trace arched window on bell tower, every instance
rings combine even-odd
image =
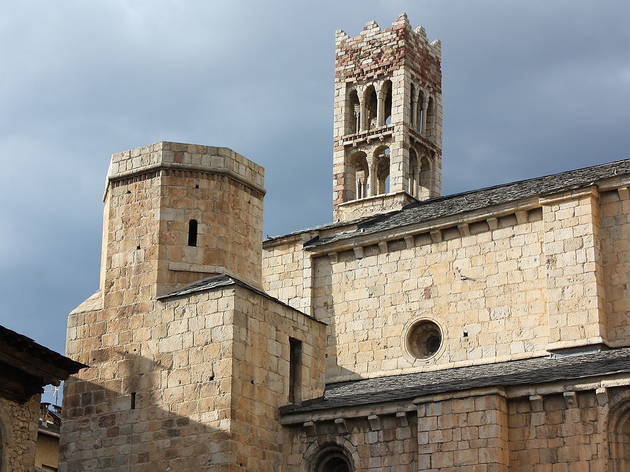
[[[392,83],[390,80],[386,80],[383,84],[382,89],[382,97],[384,110],[383,113],[383,121],[382,125],[391,125],[392,121]]]
[[[376,149],[374,153],[375,170],[377,179],[376,185],[377,185],[376,191],[373,195],[380,195],[390,193],[390,147],[384,146]]]
[[[412,129],[417,129],[417,125],[416,118],[417,120],[416,105],[416,89],[415,85],[411,82],[410,87],[409,107],[410,113],[410,125]]]
[[[416,129],[420,135],[424,134],[425,130],[424,128],[425,124],[425,112],[424,108],[425,104],[425,96],[423,91],[419,90],[417,102],[417,108]]]
[[[198,232],[198,224],[197,220],[193,219],[192,218],[189,222],[188,227],[188,246],[192,246],[193,247],[197,246]]]
[[[348,196],[348,201],[352,200],[356,200],[368,197],[369,193],[369,177],[370,173],[365,152],[357,151],[350,156],[349,163],[350,178],[354,185],[351,188],[352,192]]]
[[[418,163],[417,154],[414,149],[410,149],[409,154],[410,155],[409,162],[409,192],[412,196],[417,197],[418,195]]]
[[[356,89],[352,89],[348,95],[346,106],[346,117],[344,134],[354,134],[360,132],[361,120],[361,107],[359,97]]]
[[[364,130],[370,130],[375,128],[378,126],[377,119],[378,103],[378,99],[376,91],[373,85],[370,85],[366,88],[364,97],[365,109],[365,117]]]
[[[431,161],[426,156],[422,156],[420,163],[418,189],[417,193],[417,197],[423,199],[430,198],[431,194],[431,190],[433,173],[433,167]]]
[[[436,110],[434,97],[430,96],[428,100],[427,108],[426,112],[427,114],[426,119],[426,123],[425,136],[429,138],[434,138],[435,130]]]

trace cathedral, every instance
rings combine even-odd
[[[336,36],[331,224],[262,240],[264,168],[228,148],[161,142],[112,155],[106,182],[99,290],[75,309],[68,317],[67,355],[88,366],[66,381],[61,436],[61,470],[65,472],[256,472],[409,472],[559,472],[630,471],[630,246],[630,159],[446,196],[441,196],[442,126],[441,46],[402,14],[386,29],[370,21],[355,38],[339,30]]]

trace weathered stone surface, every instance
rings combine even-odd
[[[336,65],[334,111],[333,176],[333,220],[346,221],[399,209],[412,202],[439,195],[441,186],[442,117],[440,48],[437,43],[429,43],[424,32],[412,30],[407,20],[382,29],[374,22],[368,23],[360,34],[352,38],[339,31],[336,40]]]
[[[0,397],[0,470],[15,472],[32,472],[35,462],[35,452],[37,437],[37,423],[39,416],[39,410],[40,394],[35,394],[25,404],[5,399]]]
[[[439,198],[441,165],[441,107],[440,44],[428,42],[423,28],[412,30],[404,14],[385,30],[371,21],[356,38],[337,32],[333,186],[336,223],[267,240],[261,249],[263,169],[227,149],[164,142],[113,156],[106,201],[101,290],[69,315],[67,352],[92,366],[67,384],[62,442],[64,472],[95,470],[109,472],[171,470],[311,472],[315,470],[468,472],[626,470],[630,463],[630,327],[628,306],[630,223],[629,160]],[[188,221],[199,220],[199,245],[186,245]]]

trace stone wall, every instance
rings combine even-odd
[[[179,470],[218,470],[231,459],[231,443],[228,435],[231,414],[233,319],[233,287],[223,290],[202,293],[188,299],[176,299],[163,302],[146,301],[142,310],[106,309],[102,311],[76,312],[70,316],[67,353],[91,366],[66,382],[61,440],[61,470],[67,472],[93,469],[111,472],[155,470],[163,466]],[[102,330],[96,331],[91,328],[102,323]]]
[[[285,428],[285,438],[284,445],[286,457],[286,472],[302,472],[311,471],[323,449],[328,447],[337,448],[348,453],[348,460],[356,472],[410,472],[424,469],[419,467],[418,462],[417,418],[413,412],[370,417],[348,418],[343,420],[319,422],[302,427],[293,426]]]
[[[607,338],[612,345],[627,345],[630,340],[630,319],[627,315],[630,311],[630,298],[629,294],[630,286],[630,196],[627,188],[622,188],[618,190],[601,193],[601,230],[603,263],[605,278],[606,311],[608,316]]]
[[[349,221],[367,217],[375,214],[388,212],[397,210],[415,200],[406,193],[401,192],[399,193],[375,196],[357,200],[353,200],[337,205],[336,210],[336,214],[340,221]]]
[[[609,421],[608,409],[598,405],[594,391],[540,396],[511,401],[509,405],[509,436],[511,472],[520,472],[556,470],[562,471],[577,470],[604,471],[608,462],[608,432],[606,428]]]
[[[233,372],[232,387],[232,418],[231,427],[232,437],[236,444],[234,462],[240,467],[232,470],[252,471],[257,470],[276,470],[283,461],[282,450],[281,427],[278,421],[278,408],[289,403],[289,385],[290,337],[302,341],[300,385],[297,390],[298,402],[321,396],[324,390],[325,350],[325,326],[308,318],[304,315],[244,289],[238,289],[236,293]]]
[[[158,277],[159,283],[158,294],[166,293],[210,275],[228,273],[257,287],[261,287],[261,251],[263,208],[262,193],[224,175],[211,173],[170,170],[163,171],[160,210],[160,260]],[[196,246],[188,246],[188,226],[191,219],[198,221],[198,236]]]
[[[419,470],[434,471],[461,470],[472,470],[483,472],[507,471],[509,463],[507,402],[504,396],[495,393],[476,396],[461,395],[460,398],[446,398],[419,404],[418,409],[418,453]]]
[[[486,211],[489,217],[451,218],[449,223],[438,221],[414,232],[404,229],[364,243],[359,237],[349,246],[303,250],[301,242],[318,235],[314,230],[300,240],[298,236],[266,242],[264,251],[265,285],[268,292],[305,310],[310,305],[313,314],[328,324],[328,381],[492,362],[542,355],[550,350],[602,344],[613,346],[626,345],[630,337],[630,324],[627,320],[626,286],[630,282],[625,254],[630,232],[625,202],[629,200],[627,188],[600,193],[588,189],[541,198],[537,205],[509,211],[499,209]],[[405,337],[413,321],[427,319],[436,322],[442,330],[443,345],[437,354],[428,359],[416,359],[406,350]],[[283,263],[296,270],[283,272]],[[328,235],[335,229],[324,229],[321,234]]]
[[[310,292],[305,284],[311,281],[311,256],[303,250],[303,244],[306,238],[302,237],[298,236],[276,243],[263,246],[262,272],[263,276],[263,287],[266,292],[300,310],[310,313]]]
[[[228,148],[169,142],[160,142],[153,144],[118,153],[113,154],[108,173],[108,179],[114,179],[135,174],[139,171],[167,166],[172,168],[189,169],[212,169],[218,172],[229,174],[242,181],[262,189],[264,182],[264,171],[262,167]]]
[[[392,472],[416,471],[439,472],[536,472],[601,471],[624,472],[630,464],[630,398],[627,378],[589,381],[585,383],[514,386],[503,389],[491,388],[440,394],[387,404],[377,404],[300,414],[296,418],[282,417],[285,423],[287,471],[309,472],[319,459],[340,451],[355,472],[376,470]]]
[[[109,472],[154,470],[165,465],[175,470],[250,470],[248,460],[259,460],[269,465],[281,463],[281,457],[271,451],[280,449],[279,424],[275,421],[278,407],[288,402],[289,335],[303,342],[301,390],[304,399],[321,395],[324,383],[323,347],[325,326],[292,309],[244,287],[231,286],[178,298],[144,302],[143,311],[110,309],[73,313],[69,320],[68,354],[91,366],[66,383],[61,445],[63,472],[80,471],[90,467]]]
[[[547,273],[546,296],[548,316],[549,338],[549,349],[566,348],[588,344],[606,343],[606,315],[604,307],[604,280],[602,266],[598,192],[590,189],[571,195],[550,199],[544,207],[544,243],[543,248]]]
[[[32,472],[35,465],[35,460],[37,436],[37,423],[39,416],[40,395],[33,395],[26,403],[22,404],[0,397],[0,472]]]
[[[423,234],[407,239],[316,258],[314,264],[313,314],[329,325],[328,352],[328,380],[332,381],[360,376],[377,376],[415,370],[452,367],[457,365],[504,360],[544,353],[548,340],[548,327],[545,301],[546,273],[543,257],[543,238],[544,228],[540,209],[526,214],[526,220],[519,223],[514,215],[493,220],[493,229],[485,222],[471,224],[463,236],[457,227],[432,234]],[[411,324],[418,319],[434,320],[442,330],[443,345],[438,354],[426,360],[414,359],[405,349],[404,334]]]

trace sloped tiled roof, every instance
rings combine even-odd
[[[48,348],[36,342],[30,338],[0,325],[0,345],[5,350],[12,349],[11,354],[12,358],[23,355],[28,357],[33,363],[37,363],[38,368],[44,369],[49,365],[55,369],[55,376],[60,374],[59,380],[65,380],[68,376],[77,372],[81,369],[88,366],[75,361]],[[62,371],[66,376],[61,376]]]
[[[286,307],[308,318],[321,324],[326,324],[313,317],[297,309],[259,289],[248,284],[230,275],[223,274],[208,278],[192,284],[180,289],[158,297],[158,300],[164,300],[172,298],[183,297],[194,294],[215,289],[234,285],[242,287],[276,303]]]
[[[566,380],[571,380],[630,372],[630,347],[585,354],[556,357],[542,357],[498,363],[471,366],[434,371],[365,379],[328,385],[322,398],[305,401],[300,405],[290,405],[282,407],[279,412],[283,415],[378,403],[416,398],[420,396],[467,390],[477,388],[526,385],[533,385]]]
[[[613,162],[536,178],[509,183],[413,203],[398,211],[382,214],[358,223],[355,231],[342,232],[321,238],[315,238],[304,245],[307,249],[357,237],[441,218],[517,201],[536,196],[544,196],[586,187],[605,179],[630,174],[630,159]]]

